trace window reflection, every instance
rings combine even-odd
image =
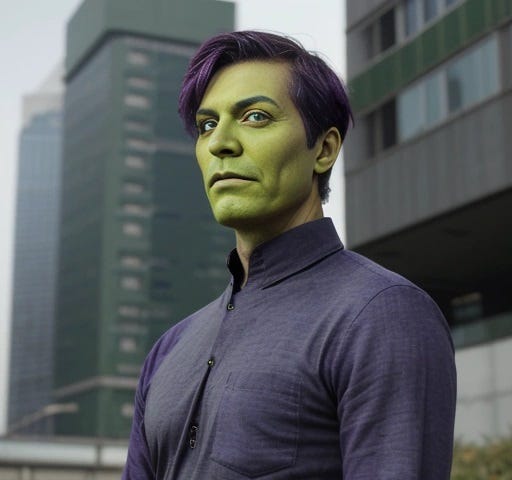
[[[444,98],[442,85],[443,75],[439,72],[425,79],[425,122],[428,127],[439,122],[444,115],[443,108]]]
[[[417,0],[406,0],[405,5],[405,28],[406,36],[409,36],[415,33],[418,29],[418,23]]]
[[[419,108],[422,98],[422,90],[421,85],[417,85],[408,89],[398,98],[399,120],[399,131],[401,140],[412,137],[423,129],[424,121],[422,109]]]
[[[437,0],[423,0],[423,14],[424,22],[426,23],[433,19],[438,15],[437,8]]]
[[[497,40],[494,36],[489,38],[459,58],[440,69],[404,91],[398,98],[398,117],[399,139],[403,141],[440,122],[450,114],[472,106],[497,92],[499,88],[498,48]]]

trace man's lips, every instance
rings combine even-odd
[[[233,179],[238,179],[250,181],[253,180],[253,179],[243,175],[233,172],[218,172],[213,175],[210,179],[209,183],[209,187],[212,187],[216,182],[220,180]]]

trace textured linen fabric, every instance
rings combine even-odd
[[[453,346],[446,321],[431,298],[414,284],[357,254],[344,249],[329,218],[321,219],[295,228],[257,247],[251,256],[247,285],[238,289],[243,270],[235,250],[227,263],[234,277],[222,296],[167,331],[152,349],[144,365],[136,394],[134,417],[127,462],[123,476],[125,480],[163,479],[172,480],[246,479],[449,480],[451,462],[456,389]]]

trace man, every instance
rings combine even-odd
[[[206,42],[191,61],[180,97],[180,113],[188,130],[196,137],[196,155],[216,221],[235,230],[236,245],[227,262],[233,278],[222,296],[170,329],[155,345],[145,362],[137,391],[134,419],[124,479],[304,479],[441,480],[449,478],[455,403],[455,374],[452,343],[446,322],[436,305],[424,292],[405,279],[342,247],[331,221],[323,217],[321,204],[328,192],[328,179],[352,115],[341,81],[323,61],[290,39],[267,33],[246,31],[220,35]]]

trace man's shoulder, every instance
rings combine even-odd
[[[324,289],[327,289],[331,302],[338,302],[349,317],[355,317],[369,306],[385,299],[397,299],[403,306],[423,304],[428,305],[436,305],[430,297],[421,287],[401,275],[378,264],[370,259],[350,250],[341,250],[332,259],[329,266],[324,269],[325,275],[321,275]]]
[[[447,323],[439,308],[430,295],[419,286],[397,273],[392,271],[357,253],[349,250],[344,250],[342,257],[343,264],[341,269],[345,271],[344,284],[345,282],[344,294],[350,298],[354,299],[353,319],[370,316],[377,321],[381,321],[386,317],[388,322],[395,322],[397,318],[397,312],[406,315],[411,326],[415,322],[422,324],[428,317],[435,323],[440,324],[446,331]]]
[[[335,262],[329,269],[336,280],[334,284],[352,289],[356,292],[371,294],[395,286],[403,286],[412,287],[421,290],[414,283],[396,272],[392,271],[364,256],[350,250],[342,249],[336,257]]]

